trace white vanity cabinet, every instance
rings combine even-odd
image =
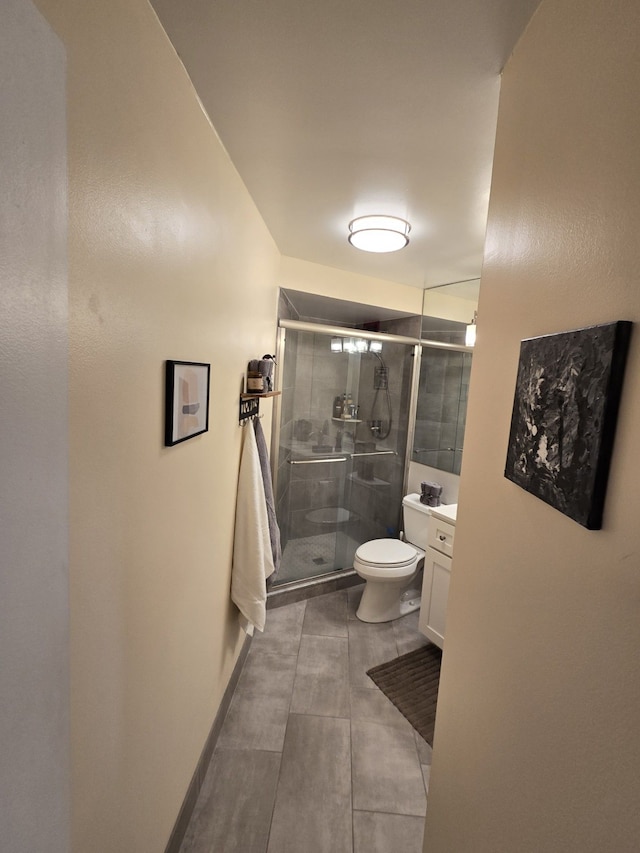
[[[425,555],[423,584],[419,620],[419,630],[434,644],[443,649],[447,604],[455,531],[457,504],[432,508],[428,528],[427,548]]]

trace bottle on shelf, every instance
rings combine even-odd
[[[343,418],[348,419],[353,419],[353,399],[351,394],[347,394],[345,404],[343,410]]]

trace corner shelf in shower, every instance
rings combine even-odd
[[[341,423],[352,424],[358,424],[364,422],[361,420],[350,418],[332,417],[332,421]]]
[[[240,424],[249,419],[259,416],[259,402],[260,398],[279,396],[282,392],[278,391],[270,391],[272,392],[254,393],[241,393],[239,404],[239,422]]]

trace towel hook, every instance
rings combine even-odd
[[[255,398],[243,399],[241,396],[239,404],[239,424],[244,425],[248,420],[260,417],[259,412],[259,399]]]

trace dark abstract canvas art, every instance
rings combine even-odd
[[[625,321],[610,323],[521,341],[521,346],[505,474],[507,478],[589,529],[600,529],[627,351],[632,323]]]

